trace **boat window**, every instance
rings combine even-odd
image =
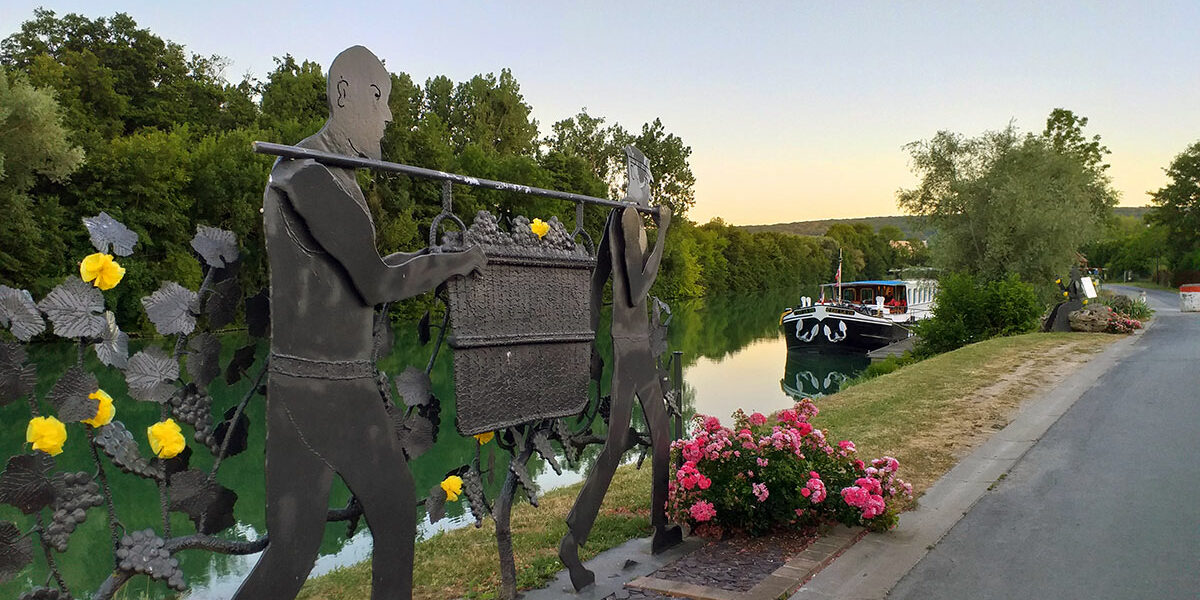
[[[853,288],[844,288],[842,292],[842,300],[846,302],[854,302],[857,300],[856,295],[856,290]]]

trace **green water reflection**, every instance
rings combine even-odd
[[[812,294],[812,289],[787,292],[677,302],[673,306],[669,343],[672,350],[682,350],[685,370],[685,406],[688,411],[728,417],[727,405],[766,412],[789,405],[793,400],[780,387],[782,365],[787,364],[786,380],[806,381],[797,374],[810,371],[816,381],[828,378],[813,367],[794,372],[778,331],[780,309],[793,304],[802,293]],[[218,475],[222,483],[239,494],[234,514],[238,524],[223,535],[252,539],[265,534],[264,491],[262,470],[264,442],[262,397],[255,398],[247,408],[252,427],[247,451],[224,462]],[[440,355],[432,374],[434,393],[444,402],[437,446],[411,464],[420,495],[443,479],[446,471],[470,461],[475,451],[475,439],[458,435],[454,428],[452,364],[448,350]],[[112,570],[109,536],[103,510],[94,508],[71,539],[69,551],[55,556],[75,597],[86,597]],[[194,598],[226,598],[258,556],[238,557],[187,550],[178,555]],[[158,497],[154,483],[117,472],[106,462],[113,486],[118,519],[129,530],[160,527]],[[93,363],[86,366],[97,375],[101,386],[117,399],[117,416],[135,434],[145,456],[150,453],[142,431],[160,418],[158,405],[130,400],[121,372]],[[371,546],[365,532],[347,541],[345,523],[328,524],[317,571],[363,559]],[[42,344],[30,348],[31,361],[38,366],[39,394],[44,394],[62,372],[76,361],[76,348],[68,344]],[[410,365],[425,366],[433,345],[419,346],[414,326],[397,329],[394,351],[380,365],[394,375]],[[0,454],[7,456],[25,452],[24,431],[29,409],[19,403],[0,408],[0,417],[7,426],[0,433]],[[70,425],[65,451],[56,458],[59,470],[94,471],[86,446],[82,425]],[[38,551],[34,566],[23,571],[15,581],[0,586],[0,598],[16,597],[21,591],[46,582],[47,569]],[[210,387],[216,414],[237,403],[250,387],[248,379],[226,386],[220,377]],[[578,481],[580,473],[554,474],[546,465],[531,461],[530,470],[544,489]],[[131,597],[170,598],[169,589],[137,577],[130,584]],[[447,505],[449,521],[441,527],[460,526],[471,521],[462,502]],[[245,336],[235,334],[223,337],[223,365],[236,348],[246,343]],[[1,506],[0,519],[14,520],[25,530],[33,522],[11,507]],[[350,496],[344,486],[336,485],[330,501],[333,507],[343,506]],[[172,514],[173,532],[192,532],[192,524],[181,514]],[[191,466],[207,471],[212,462],[208,452],[196,451]],[[504,473],[504,456],[493,443],[484,447],[486,452],[497,452],[497,472]],[[489,496],[493,498],[500,485],[499,477],[490,484]],[[601,347],[607,347],[606,333],[601,332]],[[437,530],[426,525],[423,530],[426,535]],[[266,348],[259,348],[258,358],[261,362]]]

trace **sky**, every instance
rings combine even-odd
[[[284,53],[326,65],[340,50],[359,43],[373,50],[393,71],[409,73],[416,82],[442,74],[457,81],[510,68],[542,131],[582,109],[633,131],[656,118],[691,147],[696,203],[689,216],[700,223],[717,216],[738,225],[900,214],[895,192],[916,184],[904,146],[948,130],[971,136],[1013,124],[1023,131],[1040,132],[1051,109],[1062,106],[1090,119],[1084,133],[1101,136],[1121,205],[1139,206],[1168,181],[1162,170],[1200,135],[1200,2],[702,2],[357,2],[284,2],[275,0],[182,2],[155,0],[0,0],[0,37],[16,31],[37,6],[94,17],[124,12],[159,36],[185,45],[190,52],[228,57],[227,78],[264,77]]]

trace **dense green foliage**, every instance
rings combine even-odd
[[[1144,320],[1148,319],[1153,315],[1153,311],[1144,300],[1132,298],[1126,295],[1118,294],[1102,293],[1099,299],[1101,303],[1130,318],[1140,320]]]
[[[49,236],[61,226],[62,213],[55,198],[43,198],[38,203],[29,193],[39,178],[55,182],[62,181],[77,169],[83,158],[82,150],[69,143],[52,93],[34,88],[22,79],[10,80],[6,73],[0,72],[0,213],[5,217],[0,222],[0,281],[14,281],[24,278],[28,272],[38,273],[46,270],[52,258]]]
[[[1151,195],[1154,207],[1149,216],[1149,221],[1163,228],[1166,239],[1166,257],[1175,272],[1171,285],[1200,281],[1200,142],[1195,142],[1173,160],[1165,172],[1171,181]]]
[[[1088,140],[1081,131],[1088,121],[1060,108],[1052,112],[1042,135],[1020,134],[1013,125],[972,138],[943,130],[931,139],[909,144],[915,172],[921,180],[917,187],[899,192],[900,206],[910,213],[926,218],[937,230],[932,243],[935,263],[949,271],[967,271],[988,280],[1002,280],[1009,274],[1044,287],[1075,263],[1079,246],[1096,238],[1117,199],[1102,162],[1107,149],[1099,145],[1098,135]]]
[[[42,295],[78,268],[78,259],[92,251],[78,219],[105,211],[140,234],[138,253],[123,264],[129,271],[124,284],[114,292],[117,316],[126,324],[142,318],[139,300],[167,279],[195,289],[201,278],[188,244],[199,223],[236,233],[245,254],[240,275],[245,290],[262,287],[266,274],[259,209],[272,158],[251,153],[253,140],[294,143],[318,130],[327,115],[322,64],[285,54],[264,79],[225,80],[226,58],[200,56],[141,27],[127,14],[97,19],[40,9],[0,44],[0,68],[5,82],[0,153],[7,156],[6,176],[0,182],[0,207],[7,209],[0,249],[0,282]],[[554,123],[543,138],[513,73],[505,70],[456,83],[443,75],[417,83],[406,73],[394,73],[390,101],[394,119],[384,135],[383,150],[388,160],[476,176],[599,196],[621,197],[624,185],[623,146],[634,144],[650,159],[655,197],[676,213],[654,294],[674,298],[826,282],[834,271],[839,247],[846,250],[846,276],[876,275],[915,258],[887,244],[903,237],[896,228],[836,228],[825,238],[747,232],[717,221],[698,226],[685,218],[695,199],[689,147],[655,118],[635,133],[584,112]],[[428,243],[428,222],[440,209],[439,185],[428,181],[366,173],[359,178],[374,216],[380,252],[416,249]],[[564,202],[459,186],[454,189],[455,211],[462,217],[484,208],[501,215],[557,216],[570,227],[575,224],[573,205]],[[597,238],[606,211],[591,206],[585,213],[585,226]],[[6,135],[18,120],[26,137]]]
[[[1043,312],[1043,305],[1032,285],[1021,281],[1014,274],[998,280],[990,280],[965,273],[955,273],[942,278],[932,318],[919,322],[915,332],[921,337],[915,352],[920,357],[944,352],[997,336],[1024,333],[1035,329]]]

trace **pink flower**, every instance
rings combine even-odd
[[[863,471],[865,470],[865,464],[862,460],[858,460],[856,459],[853,464],[856,470]]]
[[[769,495],[768,487],[763,483],[755,483],[752,487],[752,492],[760,503],[765,501]]]
[[[702,490],[708,490],[712,483],[711,479],[703,475],[698,475],[697,483],[697,487]]]
[[[849,452],[855,452],[856,448],[853,442],[848,440],[843,440],[838,442],[838,446],[843,450]]]
[[[720,422],[718,418],[714,416],[708,416],[703,418],[703,426],[705,430],[711,433],[716,431],[721,428]]]
[[[795,427],[801,436],[806,436],[813,432],[813,426],[806,422],[801,422]]]
[[[755,426],[762,425],[766,424],[767,419],[762,413],[757,412],[750,414],[749,420],[750,424]]]
[[[796,423],[799,419],[799,418],[795,410],[791,409],[784,409],[777,414],[777,418],[780,422],[789,424]]]
[[[768,466],[769,462],[768,459],[763,458],[759,457],[760,458],[756,458],[756,462],[759,467],[764,467]]]
[[[715,509],[711,502],[701,500],[692,505],[689,510],[691,517],[698,522],[707,522],[717,515]]]
[[[827,491],[824,483],[814,472],[801,492],[803,496],[810,499],[814,504],[822,502],[827,496]]]

